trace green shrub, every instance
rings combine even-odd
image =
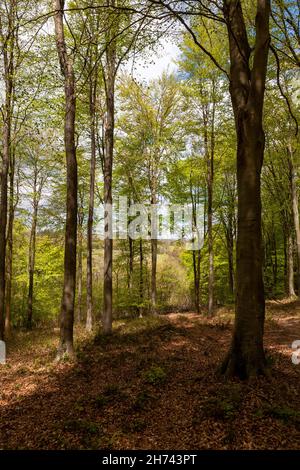
[[[144,374],[144,380],[148,383],[152,385],[158,385],[164,382],[166,378],[166,373],[162,367],[158,366],[152,366],[151,368],[147,370]]]

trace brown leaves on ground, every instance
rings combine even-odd
[[[268,359],[273,371],[271,378],[261,378],[253,382],[225,381],[215,371],[229,346],[233,313],[221,308],[214,319],[208,320],[195,314],[180,314],[116,322],[114,334],[110,337],[99,335],[95,338],[89,337],[80,329],[76,330],[78,358],[76,363],[54,363],[57,332],[42,330],[18,334],[8,345],[8,365],[0,367],[0,448],[7,449],[187,449],[300,449],[300,366],[293,365],[291,359],[291,343],[300,337],[300,304],[296,302],[273,302],[268,305],[265,342],[268,353]]]

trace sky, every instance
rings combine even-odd
[[[134,62],[131,59],[124,67],[124,71],[132,73],[135,79],[148,82],[153,79],[159,77],[163,72],[167,70],[170,72],[175,71],[177,67],[175,63],[176,59],[180,52],[178,47],[174,43],[164,39],[159,47],[155,52],[151,53],[151,56],[147,59],[143,58],[139,59]]]

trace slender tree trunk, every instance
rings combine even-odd
[[[128,276],[128,289],[131,290],[132,288],[133,267],[134,259],[134,243],[133,239],[129,236],[128,240],[129,250],[129,257]]]
[[[36,232],[37,228],[38,212],[42,189],[44,181],[43,176],[38,183],[38,172],[37,161],[35,161],[34,175],[33,190],[33,210],[29,246],[28,269],[28,286],[27,309],[27,328],[30,329],[32,328],[33,304],[34,282],[35,259],[36,255]]]
[[[201,256],[201,249],[196,249],[192,251],[193,266],[194,288],[194,299],[196,311],[199,315],[200,311],[200,278]],[[195,200],[195,197],[193,193],[191,173],[190,178],[190,194],[192,205],[192,211],[193,231],[197,234],[197,238],[196,243],[199,243],[199,234],[197,224],[197,204]]]
[[[287,237],[286,233],[285,226],[283,226],[283,245],[284,265],[284,285],[285,293],[288,297],[289,293],[289,289],[288,274],[288,266],[287,241]]]
[[[291,143],[287,147],[288,158],[290,178],[290,182],[292,205],[293,219],[296,237],[297,259],[297,290],[298,298],[300,295],[300,231],[299,214],[298,193],[297,189],[296,180],[295,170],[293,162],[293,151]]]
[[[15,208],[18,201],[19,191],[19,186],[17,183],[16,194],[16,201],[14,201],[15,193],[14,183],[15,179],[15,159],[14,152],[12,152],[10,163],[10,182],[9,205],[9,213],[7,235],[7,241],[6,280],[6,292],[5,307],[6,311],[5,320],[5,337],[9,337],[11,332],[11,302],[12,280],[13,249],[13,231],[15,212]]]
[[[293,247],[294,243],[293,242],[293,238],[291,233],[289,233],[288,235],[287,246],[288,244],[287,255],[288,276],[288,297],[292,298],[295,297],[294,282],[294,260]]]
[[[142,238],[140,238],[139,243],[139,291],[140,303],[141,305],[139,309],[139,317],[141,318],[143,315],[143,311],[144,293],[144,287],[143,268],[143,260],[144,262],[143,253],[143,243]]]
[[[65,233],[64,272],[64,280],[60,320],[60,342],[58,350],[57,359],[61,358],[66,354],[71,357],[74,356],[73,336],[74,312],[76,281],[76,254],[77,232],[77,162],[76,157],[75,134],[76,101],[74,72],[72,60],[67,54],[64,34],[63,21],[64,0],[54,0],[54,7],[56,11],[54,16],[55,24],[56,44],[62,73],[64,77],[65,85],[65,119],[64,138],[66,158],[67,174],[66,224]]]
[[[157,185],[156,176],[152,176],[152,180],[151,184],[152,188],[151,203],[152,207],[151,222],[151,314],[157,314],[157,255],[158,251],[157,230],[158,229],[157,224],[157,216],[155,207],[157,203],[156,189]]]
[[[193,250],[192,252],[193,260],[193,264],[194,284],[194,295],[196,312],[199,314],[200,312],[200,266],[201,254],[200,250]]]
[[[27,309],[27,328],[30,329],[32,328],[33,304],[34,279],[35,260],[36,254],[36,230],[37,226],[38,206],[38,202],[34,201],[33,213],[32,220],[30,236],[29,248],[28,269],[28,278],[29,282],[28,286]],[[36,188],[33,190],[36,191]]]
[[[208,242],[209,264],[208,289],[208,316],[212,316],[214,308],[214,262],[213,239],[213,184],[213,157],[211,154],[207,162],[208,166],[208,176],[207,180],[208,184],[208,205],[207,203],[208,217],[207,221],[208,225]]]
[[[204,142],[207,166],[207,193],[208,197],[207,204],[207,224],[208,246],[209,263],[208,284],[208,316],[212,316],[214,308],[214,262],[213,239],[213,190],[214,168],[214,130],[215,108],[215,104],[213,101],[213,106],[211,120],[212,123],[211,130],[210,149],[208,142],[208,118],[209,114],[207,104],[203,108],[204,137]]]
[[[275,295],[277,291],[278,267],[277,250],[276,236],[276,233],[274,223],[274,221],[272,221],[272,251],[271,255],[273,272],[273,287]]]
[[[116,63],[116,48],[115,41],[111,41],[106,50],[107,69],[105,82],[106,102],[105,143],[104,168],[104,197],[105,213],[104,258],[103,309],[102,321],[104,334],[110,334],[112,331],[112,298],[113,294],[112,275],[113,251],[112,226],[112,170],[113,164],[114,142],[115,103],[115,85]],[[113,8],[115,5],[115,1],[111,0],[110,4]]]
[[[226,243],[227,247],[228,265],[228,269],[229,289],[230,293],[233,297],[235,288],[234,283],[234,246],[233,227],[232,218],[230,214],[229,216],[228,227],[226,227]]]
[[[78,258],[77,275],[77,302],[76,317],[79,324],[82,322],[82,297],[83,275],[83,217],[80,215],[78,218],[78,247],[77,254]]]
[[[91,148],[90,175],[89,211],[88,213],[87,236],[87,303],[86,326],[87,331],[91,331],[93,323],[93,229],[94,207],[96,159],[96,137],[95,114],[95,106],[97,82],[93,83],[91,79],[90,88],[90,97],[89,101],[90,117]]]
[[[156,281],[157,269],[157,240],[152,238],[151,243],[151,313],[156,315],[157,299],[157,285]]]
[[[243,379],[266,372],[266,363],[263,344],[265,309],[264,289],[262,272],[263,260],[261,222],[261,194],[260,190],[261,170],[263,162],[265,138],[262,123],[262,117],[270,36],[269,32],[270,0],[257,0],[256,29],[256,35],[252,70],[250,66],[251,49],[248,40],[242,9],[241,1],[224,0],[224,15],[228,30],[231,66],[230,73],[230,91],[235,118],[237,141],[238,222],[236,281],[236,311],[234,331],[230,350],[222,366],[222,371],[227,375],[236,375]]]

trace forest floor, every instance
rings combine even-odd
[[[234,314],[228,309],[219,309],[214,319],[209,320],[195,314],[177,314],[141,319],[116,321],[112,337],[86,336],[81,329],[76,328],[78,360],[74,363],[66,362],[57,365],[54,361],[58,332],[51,328],[16,333],[8,345],[8,363],[0,368],[0,448],[5,449],[173,449],[300,449],[300,365],[292,365],[292,341],[300,339],[300,302],[268,302],[265,343],[272,372],[272,376],[245,383],[237,380],[226,381],[215,372],[229,345]]]

